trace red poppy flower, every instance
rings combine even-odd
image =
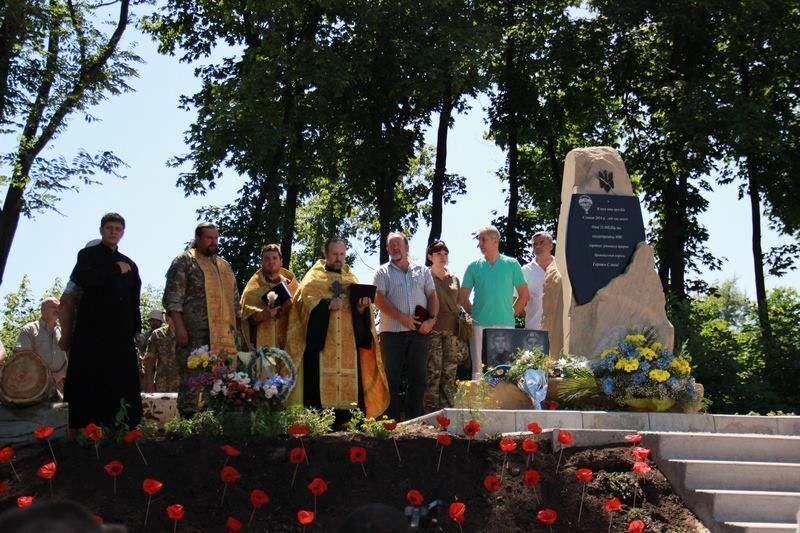
[[[538,449],[538,444],[535,440],[531,439],[524,439],[522,442],[522,448],[524,452],[531,453],[535,453]]]
[[[449,507],[449,516],[451,520],[459,524],[463,523],[466,509],[466,506],[463,502],[457,501],[452,503]]]
[[[101,428],[93,423],[89,423],[83,430],[84,436],[90,440],[97,442],[103,438],[103,433]]]
[[[559,430],[558,435],[558,440],[562,445],[567,446],[573,444],[573,437],[570,431],[564,430]]]
[[[104,524],[104,520],[100,515],[94,514],[96,515],[93,515],[95,520],[98,524],[102,525]]]
[[[297,513],[297,519],[300,524],[304,526],[308,525],[314,521],[315,516],[314,512],[306,510],[299,510]]]
[[[645,462],[638,461],[634,463],[632,470],[637,474],[642,475],[647,474],[652,468]]]
[[[40,440],[47,439],[54,433],[54,427],[44,425],[40,425],[35,429],[33,433],[36,438]]]
[[[123,465],[120,461],[116,460],[112,460],[104,466],[104,470],[108,473],[107,474],[113,477],[119,476],[123,471]]]
[[[618,497],[613,497],[604,503],[603,509],[608,512],[620,511],[622,507],[621,502]]]
[[[147,494],[151,496],[158,492],[163,486],[163,483],[157,480],[149,478],[145,478],[143,482],[143,489]]]
[[[437,435],[437,441],[440,445],[445,446],[450,446],[452,442],[452,440],[450,436],[446,434],[439,434],[441,435]]]
[[[241,453],[238,449],[230,445],[226,444],[225,444],[221,446],[221,448],[228,457],[236,457],[240,455]]]
[[[632,453],[635,458],[639,460],[645,460],[649,457],[650,453],[649,449],[642,447],[636,446],[632,448]]]
[[[625,441],[636,444],[637,443],[641,442],[642,438],[643,438],[642,435],[638,434],[629,434],[624,437]]]
[[[637,520],[631,521],[627,529],[628,533],[642,533],[645,529],[645,523],[641,520]]]
[[[138,428],[134,428],[126,433],[123,437],[123,440],[127,443],[132,443],[136,441],[143,436],[142,430]]]
[[[528,431],[533,433],[537,435],[541,434],[542,430],[540,426],[536,423],[534,422],[530,422],[527,427]]]
[[[540,483],[541,477],[538,471],[534,469],[529,469],[524,474],[524,483],[526,487],[534,487]]]
[[[303,424],[296,423],[291,425],[287,429],[287,433],[292,436],[297,437],[306,436],[309,432],[309,428]]]
[[[241,477],[239,472],[235,468],[231,466],[226,466],[221,469],[220,476],[221,480],[225,483],[228,484],[237,482]]]
[[[349,455],[351,463],[360,463],[365,461],[367,454],[366,449],[360,446],[351,446]]]
[[[17,506],[20,508],[25,508],[31,506],[34,500],[34,496],[21,496],[17,498]]]
[[[393,421],[389,421],[391,422],[383,422],[383,426],[385,430],[390,431],[391,431],[395,430],[397,426],[397,422]]]
[[[290,452],[290,462],[294,464],[298,464],[304,462],[306,456],[304,448],[293,448]]]
[[[424,498],[422,494],[419,490],[415,489],[411,489],[406,493],[406,498],[409,503],[414,506],[420,506],[424,502]]]
[[[557,518],[557,513],[555,510],[548,508],[540,510],[537,514],[537,519],[542,523],[549,526],[556,522]]]
[[[554,401],[543,402],[546,406],[548,410],[557,410],[559,405],[558,402]]]
[[[251,505],[255,508],[259,508],[263,505],[269,502],[269,498],[268,494],[264,491],[260,489],[253,489],[250,494],[250,499]]]
[[[168,516],[170,520],[176,521],[181,520],[184,516],[184,509],[183,505],[179,504],[174,504],[167,507],[166,510]]]
[[[56,463],[51,462],[41,466],[37,471],[37,474],[40,478],[50,480],[55,476],[56,472]]]
[[[499,446],[502,451],[506,453],[513,452],[517,447],[516,442],[510,439],[504,438],[499,441]]]
[[[591,469],[585,468],[581,468],[576,471],[576,476],[581,482],[588,483],[593,480],[593,473]]]
[[[500,489],[500,482],[498,478],[492,474],[488,474],[483,481],[483,485],[489,492],[494,492]]]
[[[0,481],[0,495],[5,494],[8,490],[9,486],[7,482],[3,481]]]
[[[14,450],[10,445],[0,449],[0,462],[8,462],[13,459],[14,455]]]
[[[480,431],[480,423],[475,420],[471,420],[464,426],[464,434],[470,438],[474,438]]]
[[[326,481],[321,478],[315,477],[308,486],[308,488],[312,493],[313,495],[318,497],[327,492],[328,488]]]
[[[442,415],[437,415],[436,417],[437,423],[439,423],[443,428],[447,428],[450,424],[451,423],[450,419],[446,416]]]
[[[227,518],[226,524],[226,528],[229,533],[237,533],[241,531],[243,526],[239,520],[231,516]]]

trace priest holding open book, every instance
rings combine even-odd
[[[248,281],[241,298],[242,333],[252,349],[258,350],[265,346],[285,349],[289,313],[291,306],[291,299],[298,286],[294,274],[284,268],[281,250],[277,244],[266,244],[261,251],[261,267]]]
[[[337,421],[344,422],[350,418],[347,410],[357,403],[369,417],[379,417],[386,409],[389,402],[388,386],[376,334],[371,302],[374,297],[374,287],[361,285],[349,266],[345,264],[346,245],[343,239],[329,239],[322,248],[326,258],[315,263],[304,277],[293,299],[288,326],[286,350],[293,358],[298,370],[297,382],[288,400],[289,404],[300,404],[310,407],[331,407],[337,410]]]

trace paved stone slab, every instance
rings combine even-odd
[[[582,416],[580,411],[543,411],[532,410],[528,411],[516,411],[516,431],[527,431],[527,427],[530,422],[536,422],[542,429],[561,428],[583,428],[583,423]]]
[[[652,412],[647,414],[649,419],[650,431],[666,431],[689,432],[708,432],[713,433],[715,430],[713,416],[706,414],[696,414],[664,413]]]
[[[781,416],[775,417],[777,420],[777,432],[781,435],[793,435],[800,436],[800,417],[794,416]]]
[[[620,429],[611,429],[607,430],[599,429],[568,429],[573,437],[573,443],[566,448],[581,447],[585,447],[604,446],[612,444],[627,444],[624,436],[637,433],[635,431]],[[559,452],[562,446],[558,440],[558,430],[552,430],[552,446],[554,451]]]
[[[650,422],[648,413],[626,412],[582,411],[582,427],[585,429],[620,429],[646,431],[650,430]]]
[[[773,435],[778,434],[778,424],[777,417],[761,416],[721,415],[713,415],[715,432],[720,433],[745,433],[766,434]]]
[[[52,438],[56,439],[65,437],[68,423],[68,414],[67,403],[43,403],[27,407],[19,407],[0,406],[0,445],[15,445],[37,441],[32,432],[40,425],[47,425],[52,426],[56,429]]]

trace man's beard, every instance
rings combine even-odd
[[[202,254],[208,257],[215,255],[217,251],[217,247],[213,246],[209,246],[209,247],[200,250]]]

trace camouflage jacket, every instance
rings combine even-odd
[[[166,276],[166,284],[162,301],[164,307],[167,312],[177,311],[182,313],[185,326],[190,335],[196,332],[208,331],[208,315],[206,302],[204,274],[200,266],[187,251],[176,257],[172,262]],[[238,315],[239,309],[239,294],[238,287],[234,286],[233,291],[234,308]]]

